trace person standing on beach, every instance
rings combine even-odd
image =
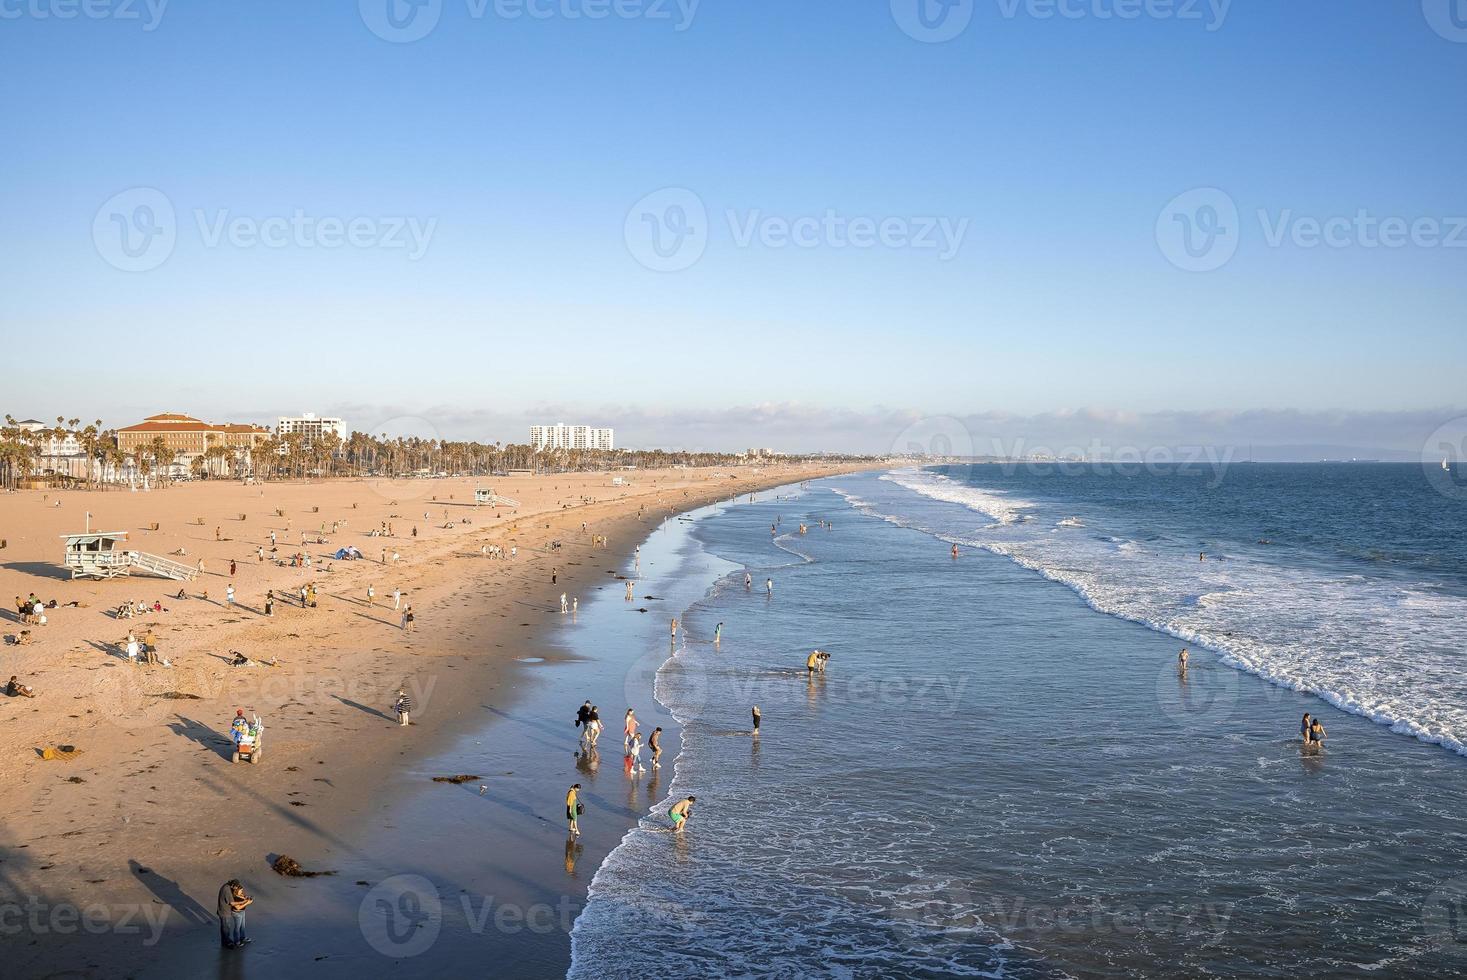
[[[670,628],[670,636],[673,643],[676,642],[678,627],[678,622],[677,618],[672,618]]]
[[[566,593],[561,593],[560,598],[560,612],[565,615],[568,611],[568,597]]]
[[[237,565],[235,560],[231,558],[229,566],[229,574],[231,578],[235,576],[237,569]]]
[[[675,832],[682,833],[687,820],[690,816],[692,807],[696,800],[696,796],[690,796],[673,805],[669,812],[669,816],[673,822],[673,828]]]
[[[715,628],[714,640],[713,641],[715,646],[719,646],[721,643],[721,632],[723,623],[719,622]]]
[[[265,598],[264,613],[267,617],[273,617],[274,599],[273,590],[268,590]]]
[[[221,945],[228,950],[247,945],[250,941],[244,934],[245,924],[245,910],[254,900],[247,895],[239,879],[231,879],[222,886],[219,893],[216,910],[220,923],[221,933]]]
[[[229,607],[233,607],[235,600],[235,590],[234,585],[231,583],[226,586],[226,605]]]
[[[571,609],[572,615],[578,614],[578,609],[579,601],[578,597],[573,597],[572,602]]]
[[[151,625],[146,631],[142,643],[142,651],[144,656],[145,662],[151,665],[156,665],[158,662],[156,643],[156,635]]]
[[[634,714],[634,709],[629,707],[626,712],[624,727],[624,750],[629,752],[634,738],[638,730],[639,723]]]
[[[400,610],[401,604],[402,592],[400,588],[395,588],[393,594],[393,606],[394,610]]]
[[[552,585],[557,584],[558,578],[558,568],[553,566],[551,572],[551,581]]]
[[[661,736],[663,729],[660,727],[656,727],[651,734],[648,741],[648,745],[651,752],[652,766],[655,769],[660,767],[660,757],[662,753],[661,742]]]
[[[625,597],[628,602],[634,599],[634,586],[633,581],[629,579],[626,582]]]
[[[579,799],[579,793],[582,785],[578,783],[572,786],[566,795],[566,813],[569,829],[569,833],[573,836],[579,836],[578,817],[584,811]]]
[[[369,583],[366,592],[366,601],[369,606],[375,606],[375,586],[373,583]]]
[[[757,737],[760,731],[761,717],[761,713],[759,708],[756,704],[752,709],[752,734]]]
[[[405,632],[413,631],[415,620],[413,609],[410,603],[403,611],[401,619],[401,629]]]
[[[406,727],[410,726],[410,714],[414,707],[413,700],[402,690],[398,690],[394,708],[400,727]]]
[[[589,735],[589,725],[591,713],[591,703],[587,699],[578,709],[574,724],[579,729],[578,745],[583,747],[586,743]]]

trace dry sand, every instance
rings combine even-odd
[[[343,843],[357,817],[382,805],[382,770],[407,765],[473,724],[515,657],[547,654],[537,634],[561,594],[604,582],[613,554],[627,552],[663,517],[695,506],[846,469],[786,467],[634,472],[629,486],[613,487],[608,473],[503,478],[265,484],[196,483],[141,494],[124,491],[0,494],[0,584],[8,637],[20,631],[11,596],[82,603],[52,610],[30,646],[0,648],[0,682],[15,674],[39,692],[37,699],[0,697],[0,776],[7,800],[0,822],[0,902],[150,904],[175,916],[212,916],[190,896],[210,897],[225,877],[258,870],[268,851],[291,854],[308,867],[323,841]],[[90,510],[92,529],[128,531],[129,548],[205,565],[206,573],[190,584],[142,575],[105,581],[67,580],[60,535],[81,529]],[[226,731],[237,706],[267,722],[261,763],[243,772],[231,765]],[[130,665],[117,641],[151,626],[171,667]],[[402,686],[419,702],[409,743],[391,718],[391,703]],[[125,599],[162,600],[164,612],[118,621],[113,612]],[[314,561],[309,571],[269,562],[269,531],[277,533],[281,558],[306,550]],[[473,506],[473,489],[487,485],[520,502],[517,509]],[[417,630],[404,634],[391,594],[400,587],[417,614]],[[303,610],[291,597],[304,581],[318,584],[319,608]],[[71,761],[43,760],[41,749],[65,743],[82,751]],[[512,562],[481,557],[485,542],[520,550]],[[281,666],[228,667],[232,649]],[[587,562],[595,534],[609,538],[605,562]],[[330,556],[345,544],[362,549],[363,561],[336,561]],[[261,613],[267,588],[283,594],[271,619]],[[393,524],[394,537],[367,537],[383,521]],[[225,588],[234,582],[236,607],[224,605]]]

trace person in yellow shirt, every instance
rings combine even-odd
[[[567,793],[566,800],[566,813],[570,835],[579,836],[578,817],[582,808],[579,799],[579,792],[582,784],[577,783],[572,786]]]

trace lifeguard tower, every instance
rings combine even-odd
[[[492,489],[486,488],[476,488],[475,493],[475,505],[481,505],[511,507],[519,507],[519,501],[499,495]]]
[[[71,579],[87,577],[97,579],[105,579],[129,575],[134,568],[163,577],[183,581],[193,581],[198,571],[193,567],[161,557],[140,552],[124,550],[128,532],[86,532],[62,536],[65,541],[65,566],[71,570]]]

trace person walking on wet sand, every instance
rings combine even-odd
[[[239,948],[251,942],[244,934],[245,924],[245,910],[254,900],[246,893],[239,879],[231,879],[222,886],[219,892],[216,910],[220,922],[221,934],[221,945],[227,949]]]
[[[570,835],[579,837],[580,833],[578,823],[578,818],[584,810],[579,800],[579,793],[582,785],[578,783],[572,786],[567,793],[566,800],[566,814]]]
[[[766,578],[766,593],[768,597],[772,598],[773,592],[773,587],[772,578]]]
[[[661,743],[662,727],[656,727],[651,734],[648,741],[648,746],[650,750],[652,766],[655,769],[660,767],[660,757],[662,753]]]
[[[599,707],[593,704],[589,713],[587,726],[588,736],[588,748],[594,749],[598,742],[603,726],[599,714]]]
[[[629,752],[634,738],[639,727],[639,723],[634,714],[634,709],[629,707],[626,712],[624,727],[624,751]]]

